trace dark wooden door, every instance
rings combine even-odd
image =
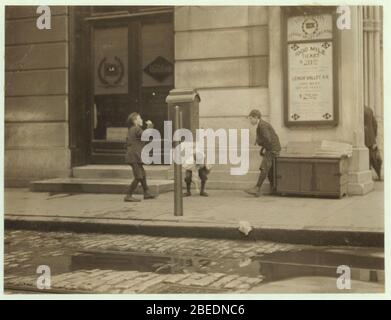
[[[141,59],[140,63],[141,67],[140,95],[141,107],[140,112],[144,120],[151,120],[154,124],[154,128],[160,132],[161,138],[161,148],[160,159],[163,159],[164,149],[164,121],[168,119],[168,108],[165,100],[168,95],[170,90],[174,88],[174,32],[172,19],[168,16],[161,16],[159,17],[150,17],[142,20],[140,24],[140,55]]]
[[[135,18],[125,21],[109,21],[93,26],[91,53],[92,58],[93,104],[91,115],[92,138],[91,149],[91,162],[105,164],[124,164],[125,142],[127,130],[126,119],[131,112],[139,112],[144,120],[151,120],[163,137],[163,124],[167,117],[167,107],[165,99],[169,92],[174,86],[174,40],[172,14],[159,16]]]

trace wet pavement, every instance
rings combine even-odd
[[[291,292],[293,288],[298,292],[313,292],[314,288],[319,292],[340,292],[344,293],[357,292],[384,292],[384,256],[382,248],[349,247],[319,247],[278,243],[263,241],[157,237],[141,235],[122,235],[74,233],[66,232],[42,232],[15,230],[5,232],[5,255],[4,259],[5,279],[5,293],[184,293],[234,293]],[[338,290],[336,283],[339,276],[336,269],[342,265],[349,266],[352,286],[349,292]],[[41,264],[50,267],[50,289],[37,289],[38,274],[37,269]]]
[[[203,197],[202,202],[198,194],[184,199],[184,216],[174,216],[173,192],[163,193],[153,201],[143,201],[135,203],[124,203],[122,194],[90,194],[86,193],[78,194],[52,194],[44,192],[31,192],[26,189],[5,189],[5,220],[29,221],[33,224],[41,220],[55,224],[70,222],[74,224],[84,224],[89,223],[101,226],[111,224],[109,228],[114,228],[121,224],[126,224],[138,228],[151,226],[158,227],[166,232],[168,226],[177,232],[184,227],[201,228],[212,228],[217,231],[229,228],[237,229],[240,221],[248,221],[254,228],[272,233],[276,230],[283,230],[282,235],[286,236],[293,233],[304,234],[305,244],[314,239],[305,235],[310,231],[316,231],[317,237],[323,234],[331,234],[334,239],[342,236],[347,238],[342,244],[352,244],[348,241],[352,236],[359,237],[364,245],[369,245],[369,241],[362,235],[367,233],[376,234],[382,237],[384,232],[384,187],[383,182],[375,182],[375,190],[364,196],[351,196],[340,199],[330,199],[299,197],[286,197],[266,195],[256,198],[238,190],[208,190],[209,197]],[[272,239],[278,241],[280,233]]]

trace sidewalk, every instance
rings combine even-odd
[[[19,228],[89,232],[130,233],[143,233],[152,235],[230,238],[246,238],[237,229],[240,221],[248,221],[254,228],[249,238],[293,243],[377,246],[383,246],[384,236],[384,194],[383,183],[376,182],[374,191],[365,196],[346,197],[342,199],[328,199],[293,197],[285,197],[265,195],[259,198],[252,197],[241,191],[209,190],[210,197],[206,198],[195,195],[189,198],[184,198],[184,217],[175,217],[173,213],[173,192],[162,194],[157,199],[133,203],[123,203],[123,195],[103,194],[63,194],[33,193],[26,189],[5,189],[5,228]]]

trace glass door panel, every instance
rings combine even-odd
[[[93,26],[92,48],[91,52],[92,64],[92,76],[93,98],[92,118],[93,136],[91,152],[91,163],[124,164],[125,140],[127,131],[126,120],[130,112],[139,112],[145,120],[151,120],[163,137],[164,129],[164,123],[168,114],[165,100],[169,92],[174,86],[174,37],[172,15],[163,15],[162,17],[156,16],[125,21],[115,21]]]
[[[164,131],[164,121],[167,120],[168,112],[165,100],[168,95],[170,90],[174,87],[174,40],[173,23],[170,21],[145,21],[141,26],[141,55],[142,67],[141,87],[142,115],[145,120],[150,119],[154,124],[154,128],[158,129],[163,139]],[[163,158],[164,151],[160,154]],[[162,139],[162,150],[164,144]]]

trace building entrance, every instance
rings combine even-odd
[[[92,92],[91,103],[93,104],[91,112],[91,163],[114,164],[124,163],[125,141],[127,131],[126,118],[132,112],[139,112],[144,120],[151,120],[163,137],[163,125],[168,116],[167,107],[165,100],[169,92],[174,86],[174,37],[172,13],[163,10],[153,13],[143,12],[126,15],[116,14],[112,18],[96,19],[91,26],[91,64]]]

